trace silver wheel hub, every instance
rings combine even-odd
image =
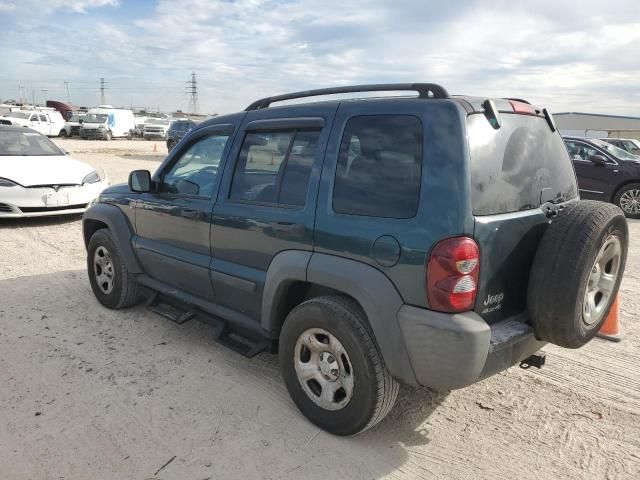
[[[640,189],[630,189],[622,194],[620,198],[620,205],[623,210],[628,213],[636,214],[640,213]]]
[[[610,236],[606,240],[597,255],[589,276],[586,290],[583,302],[583,321],[588,327],[598,323],[602,318],[608,306],[612,300],[613,290],[619,274],[622,248],[620,241],[617,236]]]
[[[313,328],[307,330],[300,335],[296,343],[294,353],[294,366],[298,380],[305,394],[317,405],[326,410],[334,411],[344,408],[352,398],[354,385],[354,376],[350,359],[341,342],[332,334],[322,328]]]
[[[97,285],[104,294],[108,294],[112,292],[114,285],[114,265],[109,251],[103,246],[99,246],[95,251],[94,256],[94,274]]]

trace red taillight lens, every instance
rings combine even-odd
[[[509,100],[514,112],[518,114],[537,115],[537,113],[534,107],[527,103],[522,102],[514,100]]]
[[[471,310],[475,303],[480,262],[479,249],[475,241],[467,237],[457,237],[441,241],[433,248],[428,263],[426,285],[428,302],[432,309],[445,312],[459,312]]]

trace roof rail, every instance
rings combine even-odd
[[[389,84],[375,84],[334,87],[296,92],[268,97],[263,98],[254,102],[244,110],[248,111],[268,108],[274,102],[316,96],[347,93],[384,91],[414,91],[418,92],[420,98],[448,98],[449,94],[445,88],[437,84],[429,83],[393,83]]]

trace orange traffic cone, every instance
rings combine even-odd
[[[609,314],[597,335],[598,337],[612,341],[618,342],[621,341],[624,335],[620,330],[619,317],[619,296],[617,295],[611,307]]]
[[[153,152],[157,152],[157,144],[154,143]]]

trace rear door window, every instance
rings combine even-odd
[[[249,131],[245,137],[235,169],[229,199],[253,203],[286,205],[300,207],[304,206],[307,194],[310,175],[317,148],[320,131],[289,130],[285,131]]]
[[[488,215],[534,209],[547,201],[561,202],[577,197],[577,186],[574,170],[561,137],[557,132],[552,132],[544,118],[530,115],[502,114],[502,126],[497,130],[493,129],[483,114],[476,114],[468,116],[467,125],[471,167],[471,179],[473,210],[474,215]]]
[[[333,210],[338,213],[353,215],[393,218],[411,218],[416,215],[419,203],[422,159],[422,122],[416,117],[408,115],[376,115],[352,117],[347,123],[342,138],[336,170],[333,197]]]

